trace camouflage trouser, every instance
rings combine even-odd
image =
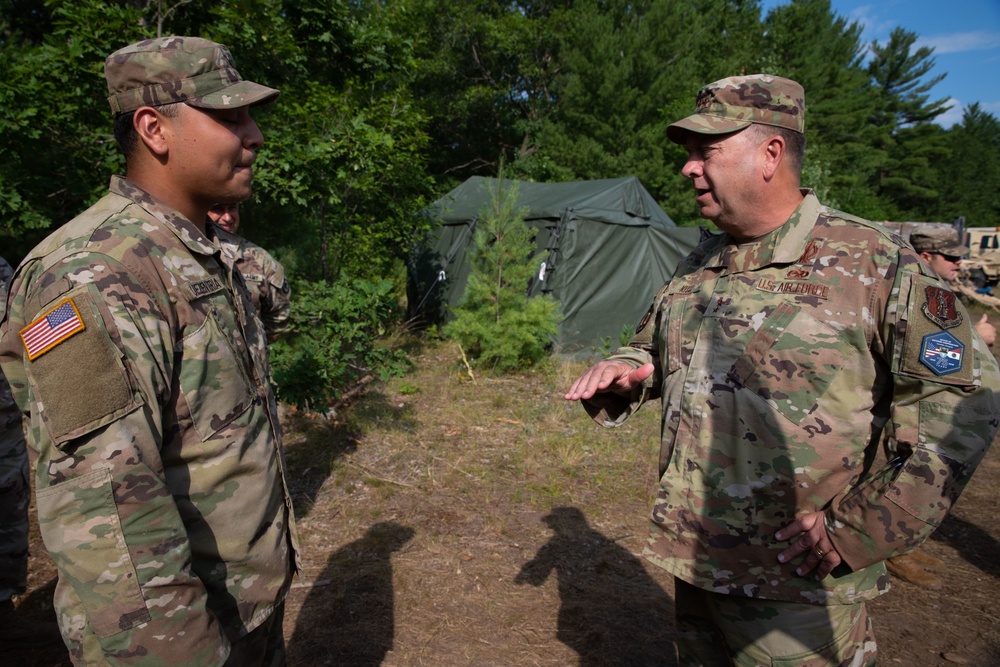
[[[0,412],[0,422],[8,421],[7,426],[0,426],[0,600],[6,600],[16,594],[25,593],[28,549],[28,509],[30,498],[30,488],[27,452],[19,415],[15,418],[7,420],[8,415]]]
[[[754,599],[711,593],[676,579],[677,642],[680,667],[875,667],[876,645],[864,603],[824,606]]]
[[[283,633],[284,602],[281,602],[264,622],[244,637],[233,642],[225,667],[285,667],[287,663]],[[87,667],[109,664],[103,649],[92,629],[88,626],[80,631],[85,619],[81,617],[73,618],[64,615],[61,619],[63,637],[69,651],[70,658],[74,665]],[[179,663],[192,664],[191,656],[175,654],[166,656],[147,656],[152,663],[165,665]],[[62,591],[70,599],[75,599],[78,608],[81,603],[69,586]],[[60,608],[60,589],[56,590],[56,608]],[[79,627],[69,627],[76,620]]]
[[[285,667],[286,659],[283,631],[284,601],[275,608],[269,618],[246,636],[233,643],[230,655],[226,663],[227,667]]]

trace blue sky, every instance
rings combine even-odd
[[[918,45],[934,46],[935,65],[930,75],[947,73],[946,78],[931,90],[931,99],[949,98],[954,107],[936,121],[946,128],[961,120],[962,108],[974,102],[979,102],[982,108],[1000,119],[1000,0],[830,0],[833,11],[851,21],[859,21],[863,26],[863,41],[868,45],[874,40],[886,42],[893,28],[899,26],[918,35]],[[763,14],[775,5],[787,4],[789,0],[762,0]]]

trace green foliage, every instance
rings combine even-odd
[[[607,336],[601,337],[598,352],[600,357],[605,358],[611,355],[620,347],[627,346],[635,334],[635,326],[631,324],[625,324],[619,334],[617,340],[611,336]]]
[[[271,345],[271,359],[278,396],[283,400],[303,408],[321,411],[366,376],[374,376],[384,381],[401,374],[408,368],[404,352],[386,345],[382,342],[399,317],[391,281],[350,280],[344,275],[336,284],[323,281],[297,283],[294,288],[291,316],[292,331]]]
[[[558,333],[559,304],[549,296],[527,297],[527,288],[535,269],[532,259],[535,232],[524,222],[524,211],[517,209],[518,195],[516,186],[507,186],[499,178],[479,219],[473,247],[469,249],[471,272],[462,302],[455,310],[456,318],[442,328],[442,333],[458,342],[478,367],[500,372],[522,369],[544,359],[550,344],[549,337]]]
[[[996,188],[984,185],[1000,183],[1000,122],[997,117],[983,110],[977,102],[964,109],[962,122],[949,132],[951,155],[939,165],[939,190],[941,194],[937,219],[949,221],[958,216],[965,216],[967,225],[995,227],[1000,226],[1000,197],[997,197]]]
[[[195,34],[229,44],[242,74],[282,90],[277,103],[253,111],[267,141],[258,156],[254,199],[243,207],[243,233],[281,256],[296,279],[319,280],[346,273],[372,281],[387,275],[426,223],[417,213],[436,196],[472,174],[495,175],[505,160],[511,176],[528,180],[569,180],[637,176],[678,224],[701,224],[689,184],[679,173],[686,152],[663,138],[666,124],[692,111],[695,92],[707,82],[740,73],[763,72],[792,77],[804,85],[807,98],[807,149],[803,185],[815,188],[827,204],[873,219],[945,219],[962,214],[983,224],[997,224],[992,190],[969,183],[996,183],[993,166],[999,158],[986,114],[977,109],[967,123],[947,130],[931,124],[948,105],[932,93],[944,74],[935,71],[934,54],[911,33],[897,28],[885,44],[863,44],[860,25],[833,13],[829,0],[791,0],[776,5],[762,18],[758,0],[485,0],[473,3],[454,0],[219,0],[146,2],[134,0],[6,0],[0,4],[0,68],[0,230],[7,259],[16,260],[54,225],[66,222],[104,192],[110,175],[125,166],[113,140],[102,70],[105,55],[129,42],[162,34]]]

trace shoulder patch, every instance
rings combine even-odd
[[[654,311],[655,302],[647,311],[638,324],[635,329],[635,334],[638,334],[643,331],[649,322]]]
[[[54,308],[46,309],[46,316],[69,304],[80,324],[77,334],[68,335],[35,358],[26,368],[36,399],[44,408],[41,413],[51,438],[57,446],[107,424],[141,404],[141,398],[135,395],[123,363],[123,354],[113,342],[108,330],[109,323],[99,312],[101,306],[90,293],[94,288],[93,284],[81,287],[57,302]],[[28,327],[44,320],[45,314]]]
[[[956,306],[957,300],[956,295],[950,290],[933,285],[927,285],[925,289],[925,299],[921,307],[923,314],[935,324],[944,329],[954,328],[963,322],[963,315]]]
[[[944,331],[927,334],[922,339],[920,354],[920,361],[936,375],[941,376],[961,371],[965,355],[965,346],[949,332]]]
[[[915,377],[947,384],[972,387],[976,384],[975,370],[978,365],[973,345],[973,332],[970,319],[951,291],[942,287],[937,279],[914,273],[911,285],[905,317],[905,329],[900,372]]]
[[[67,298],[26,326],[19,333],[29,360],[33,361],[69,338],[85,329],[85,325],[72,298]]]

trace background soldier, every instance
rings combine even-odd
[[[60,572],[54,600],[63,636],[75,664],[283,665],[282,604],[295,570],[296,539],[291,503],[283,475],[283,452],[264,334],[237,273],[215,261],[219,248],[204,235],[207,211],[216,201],[242,201],[251,195],[252,165],[263,138],[247,109],[276,99],[278,91],[241,79],[226,47],[200,38],[166,37],[132,44],[107,57],[105,68],[117,139],[126,156],[127,177],[112,177],[109,194],[39,244],[16,270],[0,330],[0,363],[29,422],[28,445],[35,450],[38,517],[43,539]]]
[[[953,291],[960,296],[966,297],[966,302],[984,303],[989,297],[978,295],[962,281],[959,272],[963,255],[969,253],[969,248],[960,242],[957,231],[949,228],[930,227],[912,232],[909,239],[912,246],[924,261],[928,263],[941,278],[948,282]],[[994,344],[996,337],[995,327],[988,321],[988,316],[984,312],[974,326],[990,347]]]
[[[811,191],[798,189],[804,148],[804,93],[799,83],[778,77],[758,75],[723,79],[700,90],[694,114],[671,125],[666,135],[689,151],[682,173],[692,181],[701,213],[726,233],[698,245],[656,296],[631,343],[584,373],[565,397],[581,401],[600,425],[617,426],[649,399],[662,399],[660,489],[652,514],[653,532],[644,555],[676,576],[677,645],[682,665],[763,664],[874,665],[876,648],[864,602],[888,590],[883,560],[918,547],[950,509],[993,439],[1000,415],[1000,370],[953,293],[916,254],[881,227],[823,206]]]
[[[263,322],[268,339],[271,343],[289,329],[290,306],[290,288],[282,266],[273,256],[261,247],[237,235],[240,221],[239,203],[214,205],[208,212],[209,219],[222,229],[224,233],[217,233],[224,261],[228,266],[236,268],[244,278],[254,305]]]

